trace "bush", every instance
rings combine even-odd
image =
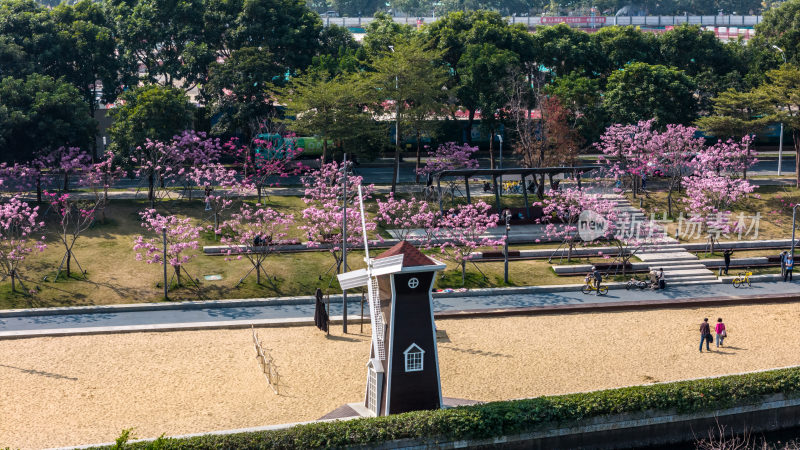
[[[423,439],[436,442],[473,438],[477,439],[528,432],[605,415],[655,410],[682,413],[691,413],[728,408],[739,405],[758,402],[764,395],[783,394],[790,397],[800,394],[800,367],[705,379],[520,400],[495,402],[442,410],[413,412],[383,417],[306,424],[285,429],[224,435],[210,435],[181,439],[159,439],[157,447],[174,449],[239,448],[271,448],[275,449],[333,447],[371,444],[400,439]],[[125,443],[125,449],[153,448],[153,442]]]

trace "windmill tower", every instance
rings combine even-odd
[[[372,414],[379,416],[417,410],[442,408],[442,399],[433,311],[432,290],[436,272],[447,268],[444,264],[430,258],[405,241],[399,243],[375,258],[370,258],[365,232],[364,239],[366,268],[337,275],[343,290],[367,285],[372,336],[370,355],[367,365],[367,376],[365,406]],[[364,218],[362,201],[362,230]]]

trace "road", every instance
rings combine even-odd
[[[24,317],[4,317],[0,311],[0,338],[21,332],[48,333],[45,331],[88,329],[103,327],[136,327],[161,326],[179,324],[183,326],[194,325],[201,327],[233,325],[264,324],[273,321],[299,322],[313,320],[314,304],[253,306],[213,307],[206,308],[164,304],[164,306],[178,308],[141,311],[126,311],[49,315],[39,315]],[[714,284],[671,287],[665,291],[627,291],[623,289],[611,290],[607,296],[585,295],[577,291],[528,294],[504,295],[464,296],[434,299],[436,312],[473,311],[481,310],[572,305],[588,305],[606,303],[661,300],[668,304],[670,300],[733,296],[749,296],[756,297],[775,294],[800,294],[800,283],[760,282],[747,289],[735,289],[732,285]],[[348,302],[349,318],[360,316],[359,302]],[[341,316],[341,303],[332,303],[331,316],[335,319]]]

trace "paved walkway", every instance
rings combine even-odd
[[[7,317],[7,311],[0,312],[0,338],[79,333],[97,333],[123,331],[167,330],[236,327],[246,327],[252,325],[308,324],[313,323],[314,304],[289,304],[252,306],[212,307],[205,308],[196,304],[164,304],[170,310],[162,307],[157,310],[131,311],[120,307],[121,311],[90,313],[39,315],[20,317]],[[464,296],[440,297],[435,298],[435,311],[441,315],[475,312],[500,309],[569,307],[649,301],[662,301],[666,304],[693,299],[745,296],[755,299],[782,294],[800,294],[800,283],[760,282],[747,289],[736,289],[730,285],[696,285],[671,287],[664,291],[627,291],[623,289],[611,290],[606,296],[584,295],[577,291],[536,293],[532,294]],[[360,304],[348,302],[349,316],[352,320],[360,315]],[[332,303],[332,320],[341,320],[341,304]]]

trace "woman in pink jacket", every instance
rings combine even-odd
[[[718,318],[718,322],[715,326],[716,340],[716,346],[718,347],[723,346],[723,341],[727,336],[726,327],[724,323],[722,322],[722,318]]]

